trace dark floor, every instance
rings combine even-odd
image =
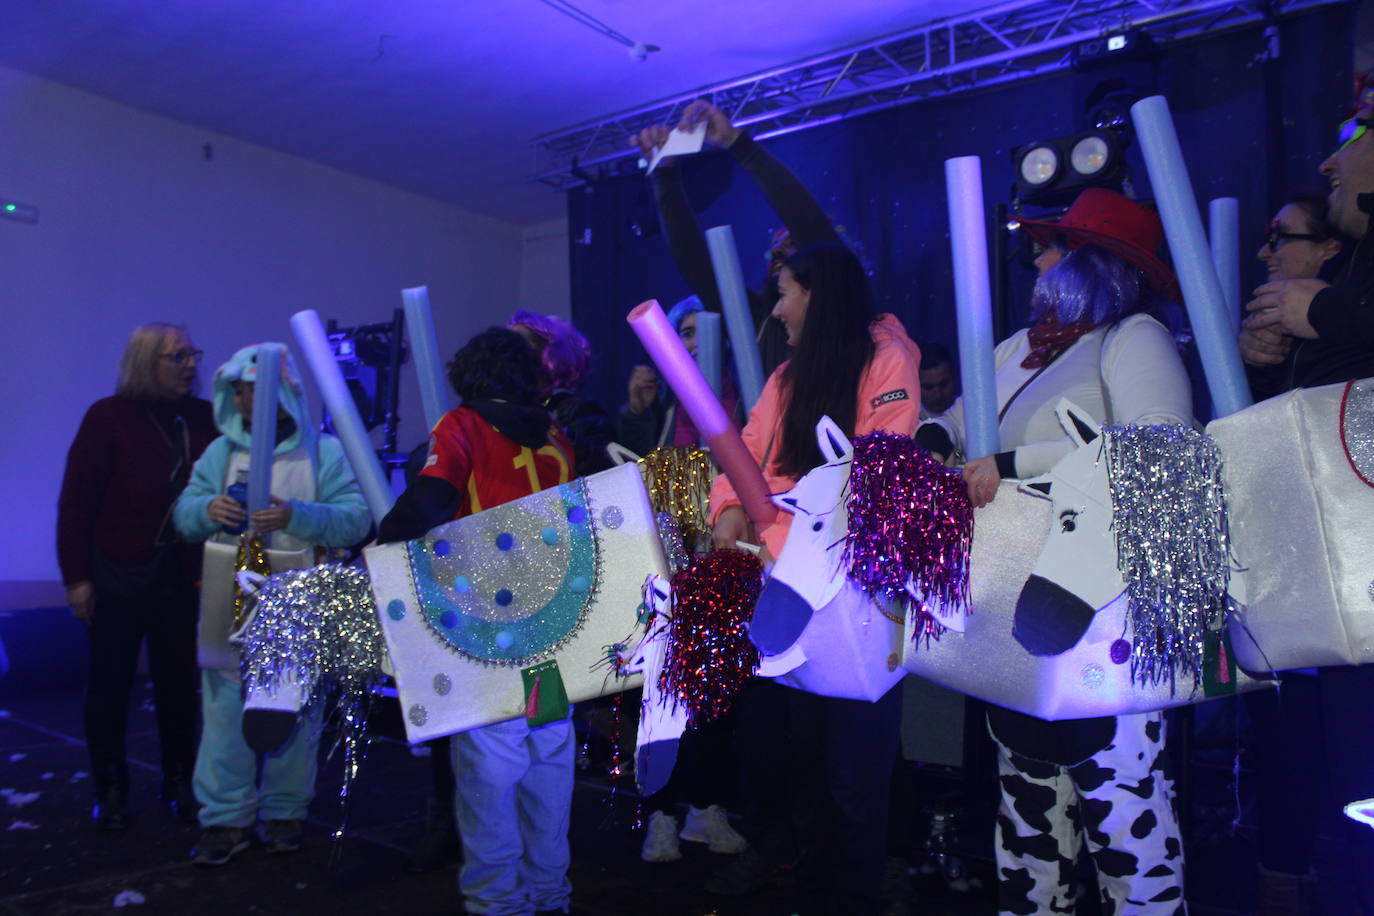
[[[454,867],[418,877],[402,873],[401,865],[423,826],[429,763],[412,756],[391,716],[374,717],[375,739],[348,806],[347,838],[335,843],[329,836],[341,821],[338,759],[324,765],[301,853],[270,857],[255,847],[221,869],[197,869],[188,857],[199,830],[174,820],[158,803],[157,745],[147,687],[140,688],[130,724],[133,824],[124,834],[98,834],[89,824],[90,787],[80,724],[81,680],[46,663],[0,681],[0,916],[58,916],[137,906],[135,913],[268,914],[460,913]],[[627,791],[612,792],[603,764],[582,770],[575,793],[572,828],[574,912],[588,916],[652,913],[656,916],[724,916],[793,913],[793,900],[785,886],[742,900],[713,899],[700,885],[719,858],[685,842],[683,862],[649,866],[637,858],[641,835],[631,827],[637,800]],[[1178,727],[1188,733],[1187,834],[1189,897],[1193,914],[1246,914],[1253,909],[1255,869],[1251,832],[1237,821],[1233,776],[1234,720],[1221,708]],[[907,764],[902,773],[913,828],[902,845],[911,869],[898,887],[921,916],[995,913],[991,890],[990,837],[978,817],[961,811],[960,774],[947,768]],[[961,873],[948,882],[928,852],[930,811],[943,806],[963,828],[948,838]],[[1097,909],[1090,896],[1080,906],[1081,916],[1092,916]]]

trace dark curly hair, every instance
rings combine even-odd
[[[501,400],[521,406],[536,406],[542,403],[542,392],[545,386],[545,373],[539,357],[520,334],[507,328],[491,327],[470,339],[455,355],[447,366],[449,383],[463,400]]]

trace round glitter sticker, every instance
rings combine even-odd
[[[453,587],[454,591],[461,593],[467,593],[470,589],[470,581],[467,576],[461,575],[454,578]]]
[[[513,593],[508,589],[500,589],[495,593],[494,598],[496,604],[503,607],[510,605],[513,600]]]
[[[570,523],[574,525],[583,525],[587,520],[587,512],[585,507],[581,505],[575,505],[567,510],[567,518]]]
[[[569,589],[573,592],[579,594],[587,592],[590,587],[590,580],[584,576],[577,576],[572,578],[569,584]]]
[[[426,709],[423,705],[415,704],[410,707],[408,714],[408,718],[411,723],[417,727],[422,726],[428,721],[428,714]]]
[[[447,540],[439,539],[434,542],[432,547],[434,554],[438,557],[445,557],[451,552],[451,545]]]
[[[1084,686],[1091,689],[1095,689],[1101,686],[1105,679],[1105,673],[1103,669],[1099,664],[1091,663],[1083,667],[1081,674]]]
[[[493,640],[494,644],[499,648],[504,650],[509,648],[514,644],[515,638],[511,632],[507,631],[498,631]]]
[[[451,679],[445,674],[439,673],[434,675],[432,683],[434,692],[439,696],[445,696],[449,694],[452,688],[452,684]]]
[[[387,612],[391,619],[398,621],[402,620],[406,614],[406,607],[404,601],[400,599],[392,599],[387,606]]]
[[[548,546],[554,546],[558,544],[560,539],[557,530],[551,526],[543,528],[541,532],[541,538],[544,544]]]
[[[440,624],[446,628],[451,629],[455,627],[459,621],[456,613],[452,611],[445,611],[440,616]]]
[[[1371,580],[1370,584],[1368,588],[1368,593],[1371,601],[1374,601],[1374,580]]]
[[[515,545],[515,539],[513,535],[507,532],[503,532],[498,534],[495,540],[495,545],[498,550],[505,552],[511,550]]]
[[[619,529],[624,521],[624,514],[620,507],[616,506],[609,506],[601,512],[601,522],[604,527],[611,530]]]
[[[1124,663],[1129,659],[1131,651],[1131,645],[1129,641],[1123,638],[1119,638],[1111,644],[1109,652],[1112,663],[1119,665]]]

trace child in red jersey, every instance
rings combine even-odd
[[[452,766],[457,784],[455,811],[464,854],[458,883],[468,912],[500,916],[526,916],[533,912],[566,911],[571,888],[566,875],[570,859],[568,835],[576,740],[567,717],[532,729],[522,718],[455,734],[451,739]],[[420,538],[433,527],[569,481],[575,463],[571,446],[541,404],[542,370],[539,358],[518,333],[494,327],[469,340],[449,365],[449,380],[464,403],[443,416],[432,432],[425,466],[380,525],[380,543]]]

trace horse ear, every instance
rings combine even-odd
[[[1080,448],[1096,440],[1100,434],[1100,426],[1082,408],[1065,398],[1061,398],[1056,406],[1055,412],[1062,427]]]
[[[606,451],[615,466],[620,466],[625,464],[634,463],[640,460],[639,456],[629,449],[617,442],[611,442],[606,445]]]
[[[1021,492],[1025,492],[1038,498],[1051,498],[1052,482],[1049,478],[1042,477],[1023,481],[1018,488]]]
[[[787,491],[786,493],[774,495],[771,498],[773,503],[783,510],[794,514],[807,512],[799,505],[797,498],[790,495],[791,491]]]
[[[827,463],[836,463],[851,459],[852,454],[852,444],[835,422],[829,416],[822,416],[816,427],[818,445]]]

